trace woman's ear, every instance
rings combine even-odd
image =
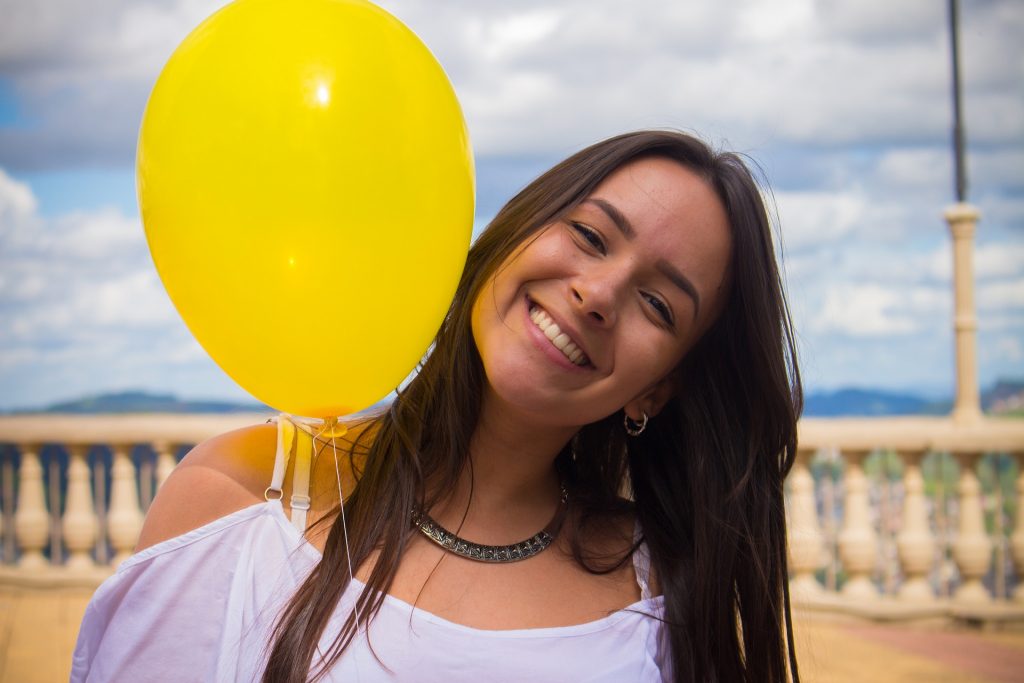
[[[664,407],[667,402],[675,395],[677,386],[676,378],[672,374],[660,381],[637,398],[627,403],[623,409],[630,418],[638,422],[642,421],[642,417],[645,413],[649,418],[657,415]]]

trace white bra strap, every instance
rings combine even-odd
[[[310,448],[306,449],[302,440],[295,438],[295,463],[292,495],[290,501],[292,524],[301,534],[305,533],[306,528],[307,512],[310,508],[309,486],[310,474],[311,451],[315,446],[315,440],[310,439]]]
[[[633,562],[637,582],[640,588],[642,600],[646,600],[652,597],[649,585],[650,565],[651,565],[649,551],[646,542],[641,542],[633,554]],[[639,522],[636,523],[634,534],[634,542],[637,542],[642,537],[642,533],[640,529]]]
[[[277,422],[277,443],[274,468],[270,485],[265,492],[265,498],[269,500],[273,499],[271,493],[276,493],[276,499],[280,499],[283,493],[283,483],[295,436],[295,430],[289,415],[282,413],[273,419]]]
[[[276,454],[271,484],[265,491],[265,498],[268,500],[281,498],[283,494],[283,483],[288,463],[292,455],[296,456],[292,494],[289,502],[291,510],[291,520],[294,527],[301,533],[305,533],[307,512],[310,508],[309,486],[311,453],[304,448],[298,449],[297,429],[302,428],[295,424],[290,415],[282,413],[276,419],[278,425]]]

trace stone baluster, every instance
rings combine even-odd
[[[1010,540],[1011,552],[1018,579],[1014,595],[1015,602],[1024,603],[1024,452],[1017,452],[1016,456],[1018,461],[1018,472],[1016,480],[1016,515],[1013,535]]]
[[[868,495],[868,481],[863,468],[863,462],[870,451],[864,450],[844,451],[846,463],[844,478],[845,497],[844,502],[844,521],[838,539],[840,557],[847,574],[847,580],[841,591],[844,596],[855,599],[868,599],[877,597],[877,592],[871,581],[871,575],[876,563],[878,543],[877,536],[871,523]]]
[[[819,594],[823,590],[815,578],[814,573],[818,569],[823,553],[823,539],[817,513],[813,477],[808,465],[815,451],[808,449],[798,449],[796,460],[788,478],[790,488],[788,500],[788,521],[789,567],[792,574],[791,591],[795,596]]]
[[[176,444],[171,443],[164,441],[157,441],[153,443],[153,447],[156,453],[156,471],[157,491],[161,487],[175,467],[177,463],[175,458]]]
[[[897,545],[902,570],[905,578],[898,594],[900,598],[905,600],[928,601],[934,600],[933,592],[928,581],[928,574],[935,559],[936,543],[929,528],[925,496],[925,484],[920,464],[925,456],[925,451],[909,451],[898,453],[904,462],[903,485],[904,491],[902,524],[897,539]]]
[[[953,555],[958,567],[961,578],[961,583],[954,596],[955,600],[965,602],[988,602],[991,598],[982,583],[982,578],[988,569],[991,557],[992,544],[985,532],[980,483],[975,470],[976,462],[980,459],[981,453],[955,453],[960,469],[957,491],[959,499],[959,521],[957,537],[953,544]]]
[[[67,493],[63,523],[63,533],[69,554],[67,565],[68,570],[79,570],[92,568],[95,564],[90,553],[96,542],[98,533],[89,466],[87,460],[89,448],[84,445],[73,445],[68,447],[69,455]]]
[[[43,479],[43,471],[39,456],[40,447],[36,444],[22,444],[21,449],[21,462],[19,470],[19,493],[15,518],[15,531],[21,552],[20,567],[31,569],[46,567],[48,563],[41,552],[48,542],[50,521],[46,506]]]
[[[115,567],[131,555],[141,530],[143,516],[140,510],[138,492],[136,484],[135,470],[131,458],[131,444],[112,444],[113,459],[111,475],[111,490],[110,507],[107,517],[109,537],[115,553],[112,563]]]

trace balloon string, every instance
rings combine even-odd
[[[350,579],[350,587],[355,579],[351,558],[351,552],[347,530],[347,523],[344,510],[344,498],[340,474],[336,438],[332,435],[330,439],[334,461],[339,495],[340,511],[342,521],[343,535],[346,551],[346,557]],[[359,596],[354,603],[356,634],[358,634],[362,621],[359,606]],[[359,657],[353,657],[356,670],[356,681],[360,680],[358,663]],[[330,424],[326,419],[324,425],[318,436],[324,433],[329,428]],[[315,451],[315,438],[312,444]]]

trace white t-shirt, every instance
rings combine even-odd
[[[126,560],[98,589],[86,610],[73,658],[71,682],[146,681],[205,682],[258,681],[265,666],[270,629],[279,610],[320,558],[319,551],[305,540],[286,518],[279,500],[249,506],[185,534],[150,547]],[[599,620],[566,627],[486,631],[453,623],[388,595],[371,626],[352,643],[325,680],[354,682],[367,681],[525,681],[538,682],[595,681],[620,682],[668,680],[666,657],[657,616],[663,612],[663,598],[644,596],[639,602]],[[323,652],[335,638],[363,584],[352,581],[319,643]],[[635,561],[639,576],[646,577],[645,558],[639,551]]]

